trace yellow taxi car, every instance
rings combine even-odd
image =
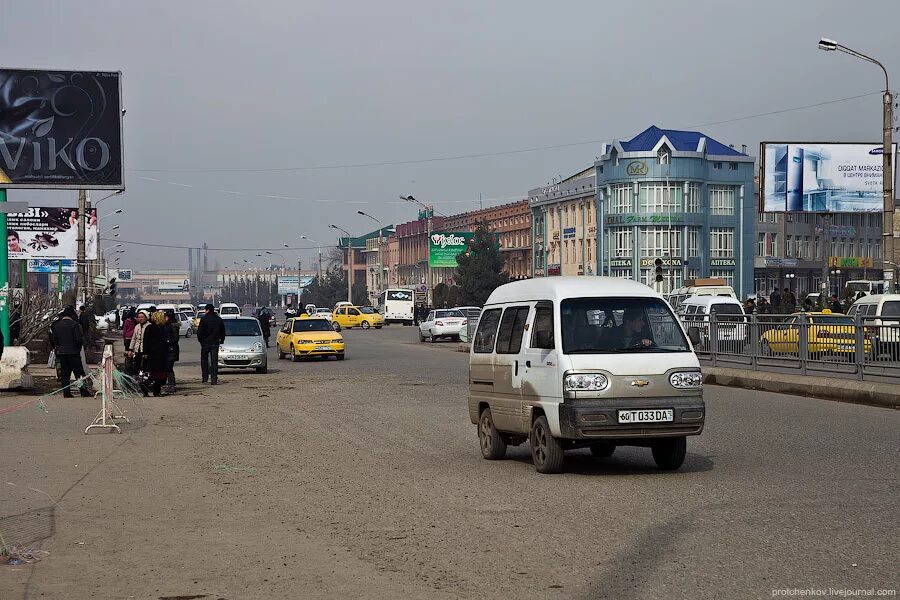
[[[332,328],[331,324],[324,318],[311,317],[301,318],[289,318],[276,336],[276,346],[279,359],[283,359],[287,354],[295,362],[307,357],[318,356],[334,356],[339,360],[344,360],[345,354],[345,345],[342,336]]]
[[[333,322],[336,324],[335,329],[347,328],[348,329],[356,327],[367,329],[373,327],[377,329],[381,329],[385,323],[384,317],[372,307],[368,306],[361,307],[346,305],[342,305],[335,308],[333,312]]]
[[[767,331],[761,336],[760,347],[762,355],[785,354],[799,355],[801,327],[801,315],[805,315],[807,324],[807,345],[809,357],[815,359],[828,355],[843,356],[851,361],[856,351],[856,340],[855,323],[852,317],[830,311],[826,309],[821,312],[795,313],[786,321]],[[871,351],[871,341],[867,335],[864,339],[864,347],[867,354]]]

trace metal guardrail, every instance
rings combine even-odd
[[[716,315],[681,316],[685,328],[698,327],[701,340],[695,350],[702,363],[716,367],[726,367],[797,374],[801,376],[828,376],[869,381],[894,382],[900,379],[900,318],[851,317],[839,314],[827,315]]]

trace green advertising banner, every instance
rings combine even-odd
[[[457,232],[455,233],[432,233],[430,241],[429,263],[431,267],[450,267],[454,268],[458,266],[456,258],[459,254],[464,253],[475,234],[471,232]]]

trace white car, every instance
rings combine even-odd
[[[116,311],[112,310],[100,316],[95,315],[96,325],[98,330],[103,331],[107,330],[115,324],[116,316]]]
[[[330,322],[333,322],[333,314],[331,310],[327,308],[317,308],[315,312],[316,316],[324,318]]]
[[[219,308],[218,313],[222,316],[241,316],[242,312],[240,307],[236,304],[232,303],[222,303]]]
[[[192,322],[194,314],[185,312],[176,312],[179,324],[179,335],[186,338],[190,337],[193,332]]]
[[[465,315],[460,311],[456,309],[438,309],[430,312],[424,321],[419,324],[419,339],[422,343],[426,338],[430,338],[431,342],[435,343],[439,337],[446,337],[459,339],[461,330],[466,327],[468,321]]]

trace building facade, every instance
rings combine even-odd
[[[532,257],[532,271],[535,277],[561,275],[597,275],[597,212],[595,203],[596,187],[595,167],[590,167],[562,181],[528,191],[528,201],[533,220]]]
[[[799,299],[811,292],[822,292],[842,294],[846,281],[857,280],[881,281],[883,272],[882,249],[882,213],[758,213],[755,250],[754,289],[758,294],[768,296],[775,289],[791,289]]]
[[[596,163],[596,200],[601,222],[597,246],[601,274],[638,280],[664,293],[680,287],[686,279],[705,277],[721,278],[734,287],[740,298],[753,292],[756,211],[753,190],[754,158],[698,132],[667,130],[652,126],[630,140],[613,142]],[[662,260],[663,282],[656,282],[656,259]]]

